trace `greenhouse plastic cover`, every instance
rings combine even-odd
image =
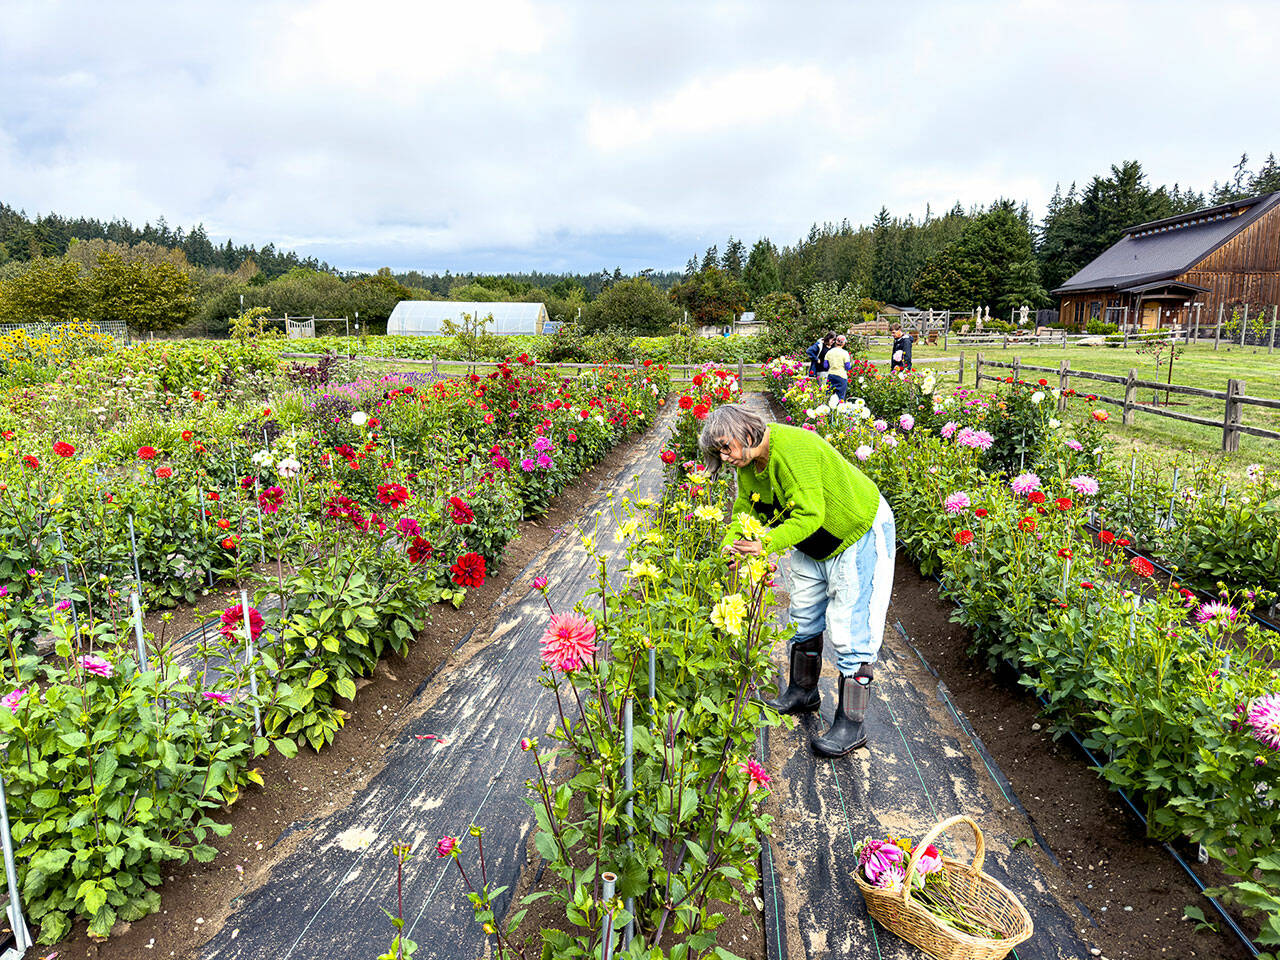
[[[414,335],[435,335],[440,333],[444,320],[449,319],[460,325],[464,314],[469,314],[476,318],[494,317],[486,329],[493,334],[537,334],[547,319],[545,305],[539,302],[479,302],[402,300],[395,306],[388,320],[387,334]]]

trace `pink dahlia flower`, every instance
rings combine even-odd
[[[1093,477],[1086,475],[1079,475],[1069,479],[1068,482],[1079,495],[1088,496],[1096,495],[1099,491],[1100,487],[1098,481]]]
[[[1011,487],[1014,492],[1024,496],[1039,489],[1041,485],[1041,481],[1037,474],[1030,472],[1025,472],[1015,477],[1011,482]]]
[[[909,414],[903,414],[899,420],[899,427],[904,431],[911,431],[916,423],[913,416]]]
[[[940,436],[944,439],[950,439],[956,431],[958,427],[957,423],[953,421],[949,421],[939,430]]]
[[[887,871],[896,870],[900,883],[903,875],[902,866],[905,856],[902,849],[886,841],[867,839],[862,846],[859,856],[859,864],[868,880],[872,883],[878,885],[881,878]]]
[[[214,692],[210,691],[201,693],[203,698],[215,701],[225,706],[231,702],[232,697],[229,692]]]
[[[888,429],[888,425],[886,421],[882,419],[877,419],[873,422],[873,426],[876,431],[882,433]]]
[[[9,709],[11,713],[16,714],[22,698],[25,694],[26,690],[22,688],[18,688],[5,695],[0,701],[0,707]]]
[[[79,666],[87,673],[109,679],[113,674],[113,666],[110,661],[95,655],[84,655],[79,658]]]
[[[1247,721],[1255,738],[1274,750],[1280,750],[1280,694],[1270,694],[1259,698],[1250,704],[1247,715]]]
[[[944,505],[946,512],[953,514],[957,514],[962,513],[971,505],[971,501],[965,492],[956,492],[949,495],[945,498]]]
[[[594,623],[588,618],[573,613],[552,615],[548,627],[541,640],[541,660],[549,667],[568,673],[580,669],[585,659],[596,652],[597,646],[595,642],[596,630]]]
[[[748,776],[747,793],[752,794],[761,787],[767,786],[771,781],[771,777],[766,773],[764,768],[752,757],[745,762],[738,765],[740,770],[744,771]]]
[[[1204,624],[1220,618],[1230,622],[1236,619],[1238,612],[1233,606],[1217,601],[1211,601],[1200,604],[1194,617],[1198,623]]]

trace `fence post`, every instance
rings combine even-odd
[[[1067,331],[1064,325],[1062,332],[1062,346],[1065,350],[1068,344],[1067,335]]]
[[[1129,340],[1129,331],[1127,323],[1123,329],[1123,346],[1127,348]]]
[[[1008,345],[1008,341],[1009,337],[1007,332],[1003,336],[1003,342],[1002,349],[1007,349]]]
[[[957,376],[957,382],[962,385],[964,381],[964,375],[965,357],[963,349],[959,354],[959,360]]]
[[[1222,449],[1225,452],[1234,452],[1239,450],[1239,433],[1236,428],[1243,422],[1243,405],[1237,398],[1246,393],[1246,385],[1244,381],[1229,379],[1227,386],[1224,417]]]
[[[1240,345],[1243,349],[1245,345],[1245,341],[1247,329],[1249,310],[1249,305],[1245,304],[1243,311],[1243,316],[1241,326],[1241,338]]]
[[[982,359],[982,355],[981,351],[976,352],[975,367],[975,389],[980,388]]]
[[[1065,359],[1060,362],[1059,377],[1059,387],[1058,412],[1065,412],[1068,406],[1067,399],[1067,391],[1069,387],[1070,369],[1070,365],[1069,360]]]
[[[744,362],[741,358],[738,363],[738,376],[739,386],[741,389],[741,385],[744,381]]]
[[[1133,411],[1136,398],[1136,389],[1135,382],[1137,378],[1137,372],[1136,368],[1130,368],[1125,384],[1124,400],[1122,410],[1122,425],[1132,426],[1134,417]]]
[[[1015,386],[1020,380],[1020,358],[1014,356],[1012,366],[1012,376]]]
[[[949,330],[949,324],[945,324],[943,329],[944,349],[944,354],[948,351]]]
[[[438,375],[438,359],[434,355],[431,362],[432,364],[432,368],[431,370],[433,377]]]
[[[1274,351],[1276,338],[1277,316],[1280,312],[1280,305],[1273,305],[1273,317],[1270,334],[1268,352],[1269,354]]]
[[[1215,328],[1214,345],[1214,350],[1218,352],[1222,325],[1225,308],[1225,302],[1219,304],[1219,309],[1217,323]]]

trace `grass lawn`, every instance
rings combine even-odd
[[[1241,474],[1246,464],[1257,462],[1280,471],[1280,441],[1242,435],[1238,454],[1221,454],[1221,430],[1154,416],[1137,409],[1132,427],[1122,426],[1118,407],[1099,405],[1111,414],[1110,424],[1121,449],[1174,451],[1196,456],[1221,455],[1224,473],[1234,476]],[[1245,381],[1247,396],[1280,399],[1280,350],[1269,355],[1265,349],[1224,347],[1215,352],[1211,345],[1186,347],[1173,366],[1172,383],[1215,390],[1225,390],[1228,378]],[[1092,346],[1002,348],[997,345],[981,349],[984,359],[1009,363],[1016,355],[1022,363],[1056,369],[1065,358],[1073,369],[1125,377],[1132,367],[1140,379],[1165,381],[1169,376],[1167,356],[1157,377],[1152,358],[1133,349]],[[1175,411],[1219,420],[1223,416],[1224,400],[1174,395],[1170,396]],[[1280,431],[1280,411],[1245,406],[1244,424]],[[1122,386],[1073,377],[1070,385],[1079,392],[1123,397]],[[917,344],[913,357],[917,362],[940,356],[958,356],[955,346],[944,354],[940,345]],[[966,386],[972,387],[977,348],[965,348]],[[1091,408],[1078,400],[1071,405],[1071,416],[1087,416]],[[1150,403],[1153,398],[1150,390],[1138,390],[1138,401]],[[1037,373],[1057,385],[1057,374]]]

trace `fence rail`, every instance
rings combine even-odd
[[[1131,368],[1126,377],[1070,368],[1070,360],[1063,360],[1057,368],[1022,363],[1018,356],[1011,362],[985,359],[979,351],[975,361],[975,387],[984,379],[1001,382],[1007,378],[982,372],[985,366],[1011,370],[1013,379],[1018,381],[1024,371],[1058,375],[1059,411],[1065,410],[1071,378],[1123,385],[1125,389],[1123,399],[1092,393],[1098,402],[1121,407],[1123,425],[1132,426],[1136,412],[1222,430],[1222,451],[1231,452],[1239,450],[1239,438],[1242,434],[1268,439],[1280,439],[1280,432],[1243,424],[1243,417],[1246,406],[1280,410],[1280,399],[1247,396],[1245,380],[1229,379],[1225,391],[1140,379],[1135,368]],[[1223,414],[1221,418],[1213,418],[1164,409],[1139,402],[1136,395],[1138,388],[1223,401]]]

